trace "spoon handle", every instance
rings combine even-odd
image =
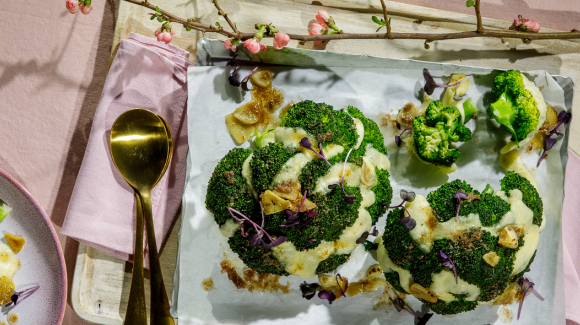
[[[125,320],[124,325],[147,325],[147,320],[145,296],[144,281],[143,258],[143,217],[142,204],[139,195],[135,191],[136,201],[136,226],[134,256],[132,276],[130,291]]]
[[[150,195],[150,191],[140,191],[146,226],[149,251],[150,271],[151,299],[150,320],[150,324],[161,325],[174,325],[174,321],[169,312],[169,304],[163,279],[159,260],[155,236]]]

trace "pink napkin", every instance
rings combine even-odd
[[[156,239],[159,249],[167,236],[172,224],[180,212],[186,165],[186,157],[188,148],[186,108],[187,98],[187,67],[195,64],[188,60],[189,52],[170,44],[165,44],[132,32],[128,40],[122,40],[115,58],[110,68],[95,115],[86,150],[69,205],[61,233],[86,244],[104,251],[124,260],[130,260],[133,253],[135,229],[135,201],[134,192],[115,167],[110,154],[109,145],[110,128],[117,117],[126,110],[134,108],[146,108],[164,117],[167,121],[173,134],[174,151],[171,163],[165,175],[152,191],[151,197]]]
[[[562,229],[564,246],[563,253],[565,284],[566,314],[566,318],[580,324],[580,223],[580,182],[580,158],[572,150],[568,150],[569,156],[566,169],[565,194],[563,209]]]

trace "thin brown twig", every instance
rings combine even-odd
[[[380,0],[383,8],[383,13],[386,24],[387,34],[387,38],[391,39],[391,28],[387,13],[387,8],[385,3],[384,0]]]
[[[218,14],[224,17],[232,29],[236,34],[240,34],[236,27],[236,26],[228,17],[227,13],[224,12],[221,8],[218,3],[218,0],[212,0],[215,6],[218,10]]]
[[[482,19],[480,9],[480,0],[475,0],[475,9],[477,20],[477,31],[479,32],[483,31]]]
[[[481,31],[456,32],[452,33],[395,33],[391,32],[389,39],[420,39],[429,42],[440,40],[475,38],[483,37],[524,39],[535,40],[558,39],[580,39],[580,31],[568,32],[540,33],[533,33],[505,30],[491,30],[482,28]],[[254,37],[254,33],[245,33],[241,32],[235,33],[230,32],[208,25],[183,19],[163,10],[159,10],[169,22],[175,22],[199,31],[204,33],[211,32],[223,35],[229,38],[235,38],[245,40]],[[320,41],[354,39],[380,39],[384,38],[384,34],[380,33],[341,33],[343,34],[320,35],[287,34],[292,39],[302,41]],[[134,0],[125,0],[125,1],[155,10],[156,6],[146,1]],[[265,34],[264,37],[272,37]]]

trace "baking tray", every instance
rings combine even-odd
[[[301,49],[285,48],[279,51],[270,51],[253,54],[242,48],[236,54],[236,64],[245,63],[249,65],[257,62],[266,65],[280,65],[310,67],[318,67],[322,66],[333,67],[421,69],[425,68],[442,71],[446,75],[458,72],[469,74],[475,74],[490,70],[485,68],[442,63],[427,62],[407,59],[394,59],[369,56],[343,54],[325,51],[317,51]],[[223,48],[223,42],[202,37],[197,45],[197,66],[224,66],[232,59],[233,53]],[[572,106],[574,84],[571,78],[562,76],[552,76],[564,91],[566,109],[570,110]],[[564,297],[563,284],[562,244],[560,235],[559,240],[557,274],[556,278],[560,280],[556,285],[554,296]],[[174,275],[174,288],[172,296],[172,306],[171,311],[173,316],[177,318],[179,283],[179,271],[180,252],[178,247],[178,253],[176,269]],[[565,305],[554,305],[553,315],[562,315],[557,323],[562,325],[565,321]],[[567,159],[567,136],[565,138],[560,151],[563,166]],[[178,236],[181,237],[181,230]]]

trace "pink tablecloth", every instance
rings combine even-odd
[[[40,203],[50,217],[56,229],[60,230],[85,149],[94,113],[106,78],[118,4],[107,0],[94,0],[92,13],[86,16],[80,14],[70,15],[65,8],[65,0],[46,0],[42,1],[1,1],[0,14],[0,96],[0,167],[22,183]],[[544,26],[563,30],[580,29],[580,3],[576,0],[483,0],[483,16],[511,21],[518,13],[536,20]],[[465,0],[399,0],[401,2],[454,11],[472,13],[471,9],[465,8]],[[59,238],[65,254],[69,284],[69,297],[72,284],[78,242],[61,235]],[[68,305],[63,324],[68,325],[79,325],[90,324],[80,319]],[[372,3],[379,9],[381,3],[377,0]]]

